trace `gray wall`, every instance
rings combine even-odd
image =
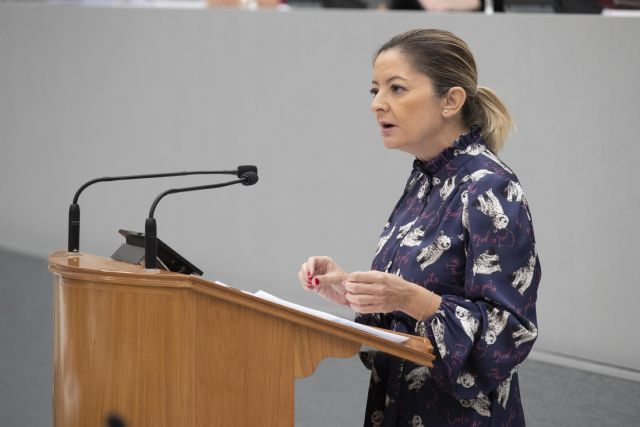
[[[493,87],[509,105],[519,127],[502,156],[518,173],[532,207],[544,274],[539,296],[540,337],[536,349],[640,371],[640,350],[634,312],[640,296],[634,247],[640,236],[634,222],[639,204],[634,165],[640,151],[637,135],[640,20],[577,16],[539,16],[302,11],[253,13],[231,10],[152,10],[0,5],[0,246],[42,257],[66,245],[66,215],[73,193],[81,183],[96,176],[206,168],[227,168],[252,162],[260,166],[261,178],[259,185],[168,197],[157,208],[159,235],[206,272],[206,276],[250,290],[263,289],[298,302],[349,316],[300,289],[294,277],[301,262],[312,254],[331,254],[349,270],[367,270],[378,236],[411,168],[411,157],[383,149],[369,106],[370,59],[375,48],[390,36],[412,27],[438,27],[453,31],[468,41],[477,57],[482,85]],[[108,256],[120,243],[117,228],[142,229],[151,200],[164,189],[203,181],[184,178],[170,181],[101,184],[82,194],[82,250]]]

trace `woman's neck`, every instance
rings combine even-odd
[[[467,133],[471,130],[459,123],[453,124],[443,127],[442,131],[434,138],[426,143],[424,149],[420,153],[416,153],[416,157],[423,162],[429,161],[437,156],[444,150],[449,147],[453,146],[459,136],[463,134]]]

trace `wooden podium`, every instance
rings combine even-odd
[[[352,357],[365,345],[430,367],[433,359],[431,344],[416,336],[401,344],[396,344],[362,331],[321,319],[263,300],[248,293],[197,277],[164,271],[149,272],[140,266],[82,253],[73,255],[61,250],[49,256],[49,269],[54,275],[54,427],[102,427],[110,415],[117,415],[127,427],[290,426],[294,425],[294,380],[312,374],[320,361],[328,357]]]

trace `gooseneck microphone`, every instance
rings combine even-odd
[[[161,199],[170,194],[219,188],[236,184],[242,184],[246,186],[253,185],[258,181],[257,167],[253,166],[239,166],[237,173],[239,179],[223,183],[213,184],[198,186],[170,189],[163,192],[158,195],[152,204],[149,211],[149,216],[145,222],[145,235],[144,239],[145,253],[145,269],[157,269],[157,225],[154,216],[156,207]]]
[[[93,179],[82,185],[76,192],[69,209],[68,226],[68,252],[79,252],[80,228],[80,208],[78,201],[80,194],[88,187],[96,183],[101,182],[144,179],[194,175],[205,175],[218,174],[235,175],[244,180],[243,183],[250,185],[245,183],[255,179],[253,183],[257,182],[257,166],[246,165],[240,166],[235,170],[211,171],[188,171],[164,173],[145,174],[110,177],[105,177]],[[255,178],[251,177],[255,174]]]
[[[255,184],[258,180],[257,167],[253,165],[246,165],[242,166],[239,166],[237,170],[237,177],[245,180],[242,185],[251,185]]]

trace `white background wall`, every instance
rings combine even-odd
[[[349,316],[300,289],[294,278],[301,262],[311,254],[330,254],[351,271],[368,269],[381,228],[402,190],[413,160],[404,154],[384,150],[369,108],[370,61],[375,48],[395,34],[413,27],[436,27],[453,31],[469,43],[477,57],[481,84],[494,88],[511,109],[519,128],[502,155],[519,175],[531,204],[543,271],[538,305],[541,334],[535,349],[640,370],[636,309],[640,296],[635,247],[640,237],[636,225],[640,194],[637,189],[640,49],[640,20],[577,16],[536,16],[307,11],[253,13],[230,10],[149,10],[0,5],[0,246],[42,256],[66,246],[66,210],[78,185],[96,176],[194,169],[224,169],[250,163],[259,165],[261,180],[254,188],[238,187],[167,197],[156,210],[160,237],[203,269],[207,276],[249,290],[263,289],[298,302]],[[109,256],[120,243],[118,228],[142,229],[151,202],[161,190],[203,181],[183,178],[166,181],[99,184],[82,195],[81,250]]]

